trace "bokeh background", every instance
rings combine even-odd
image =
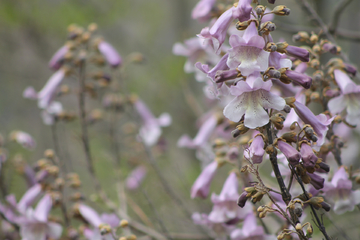
[[[10,159],[20,152],[29,163],[33,163],[42,157],[44,149],[53,148],[50,127],[43,125],[36,102],[22,98],[22,92],[28,86],[32,86],[39,91],[53,72],[48,69],[48,62],[54,52],[62,46],[66,40],[68,25],[74,23],[85,27],[93,22],[98,24],[100,34],[117,49],[124,58],[134,52],[141,52],[145,58],[144,63],[128,66],[126,70],[126,83],[129,90],[138,94],[153,111],[156,116],[163,112],[169,112],[173,118],[173,124],[164,130],[167,150],[160,154],[155,154],[162,173],[173,190],[184,203],[190,212],[209,212],[211,208],[210,200],[191,200],[189,191],[193,182],[200,172],[200,165],[193,150],[179,149],[175,146],[178,138],[185,132],[194,137],[196,130],[196,121],[199,112],[207,112],[206,103],[203,98],[202,85],[194,80],[192,75],[185,74],[183,70],[185,58],[172,55],[173,44],[194,36],[205,26],[191,19],[191,11],[197,0],[106,0],[102,1],[88,0],[0,0],[0,81],[2,85],[0,89],[0,132],[4,136],[17,129],[30,133],[37,140],[37,148],[33,151],[24,150],[14,144],[9,144]],[[144,212],[156,229],[160,229],[159,218],[170,232],[177,233],[201,234],[184,211],[165,190],[154,171],[149,166],[149,173],[140,191],[128,193],[129,199],[135,202]],[[344,53],[356,67],[360,67],[360,1],[352,0],[348,5],[339,19],[338,31],[342,36],[335,36]],[[84,183],[91,180],[87,172],[77,123],[58,125],[62,159],[69,170],[79,172]],[[118,178],[112,171],[111,148],[108,139],[101,139],[99,134],[107,128],[99,123],[90,130],[91,145],[95,160],[96,170],[102,184],[109,195],[116,198],[116,193],[113,188]],[[278,28],[274,36],[275,39],[283,38],[291,43],[291,36],[300,29],[319,31],[311,18],[296,1],[284,1],[276,1],[276,4],[286,4],[292,11],[283,24],[280,18],[274,18]],[[334,11],[339,1],[335,0],[315,0],[310,2],[328,25],[334,17]],[[6,178],[10,192],[15,192],[19,199],[25,190],[24,181],[9,166]],[[360,225],[354,220],[359,212],[358,208],[340,227],[353,231]],[[201,107],[195,112],[184,96],[190,91]],[[219,174],[211,189],[219,193],[226,174]],[[89,197],[95,191],[92,186],[84,184],[83,193]],[[67,100],[67,106],[70,110],[77,98]],[[93,204],[94,208],[105,210],[104,206]],[[134,218],[138,217],[129,206],[129,212]],[[131,149],[121,149],[121,151],[135,151]],[[131,164],[123,167],[131,170]],[[221,169],[225,173],[230,169]]]

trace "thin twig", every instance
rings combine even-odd
[[[331,239],[328,235],[326,231],[325,227],[322,222],[319,218],[314,207],[310,204],[309,204],[311,208],[313,215],[314,216],[316,221],[314,221],[317,225],[319,229],[323,234],[326,240],[330,240]],[[292,172],[293,172],[296,179],[300,185],[302,189],[304,194],[308,201],[310,199],[306,191],[303,183],[301,179],[296,172],[294,168],[290,165],[289,165]]]
[[[341,14],[348,4],[352,2],[352,0],[343,0],[339,2],[335,9],[332,19],[331,23],[329,25],[329,32],[332,34],[336,34],[337,28]]]
[[[324,23],[322,19],[317,13],[311,6],[308,2],[307,0],[302,0],[298,1],[304,8],[313,18],[317,23],[322,30],[325,35],[333,44],[337,45],[336,41],[332,34],[330,33],[328,28],[326,24]],[[347,55],[341,52],[340,54],[343,59],[347,62],[349,62],[349,59]]]

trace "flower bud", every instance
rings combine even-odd
[[[271,116],[270,120],[274,125],[277,128],[275,129],[281,130],[284,126],[283,124],[285,120],[285,117],[280,113],[278,113]]]
[[[290,132],[285,133],[280,137],[283,139],[288,143],[296,143],[297,139],[296,141],[297,133],[293,131]]]
[[[233,137],[235,138],[242,134],[244,134],[250,129],[248,128],[243,124],[245,123],[243,123],[239,124],[236,128],[236,129],[231,132]]]
[[[294,166],[298,164],[301,156],[299,152],[289,144],[284,141],[281,140],[277,142],[277,146],[279,149],[285,156],[290,164]]]
[[[276,15],[282,16],[289,15],[290,13],[290,9],[289,9],[284,5],[279,5],[275,7],[272,12]]]
[[[265,11],[265,10],[267,8],[262,5],[257,5],[257,7],[255,9],[256,14],[259,16],[263,15]]]
[[[308,40],[309,40],[309,35],[308,33],[304,31],[301,31],[299,32],[295,35],[293,37],[293,41],[297,42],[296,41],[304,42]]]
[[[237,78],[241,76],[241,72],[239,70],[235,69],[230,69],[232,70],[218,70],[216,73],[214,78],[216,83],[218,83],[233,79]]]
[[[235,26],[236,26],[236,29],[240,30],[244,30],[247,29],[248,25],[249,27],[250,22],[249,21],[239,22],[241,21],[237,22]]]
[[[318,41],[318,35],[314,33],[312,33],[310,37],[310,41],[313,45],[314,44]]]
[[[127,227],[129,223],[128,222],[127,220],[123,219],[122,221],[121,219],[119,226],[123,228]]]
[[[244,207],[248,198],[247,196],[248,194],[245,190],[240,196],[237,201],[237,205],[242,208]]]
[[[295,227],[296,230],[299,231],[302,229],[301,223],[297,223]]]

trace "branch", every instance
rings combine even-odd
[[[337,28],[341,14],[348,4],[352,2],[352,0],[342,0],[336,7],[336,8],[333,15],[332,20],[329,25],[329,31],[331,34],[335,34],[337,32]]]

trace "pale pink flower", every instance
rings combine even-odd
[[[247,76],[255,72],[265,71],[268,67],[269,59],[269,52],[263,50],[265,43],[264,38],[259,36],[257,29],[254,22],[252,22],[245,31],[243,37],[239,37],[238,35],[231,35],[229,41],[232,48],[228,50],[229,54],[229,57],[227,61],[227,65],[231,68],[237,68],[241,71],[242,75]]]
[[[220,195],[212,194],[211,199],[214,204],[213,208],[208,217],[209,220],[215,223],[226,223],[233,220],[236,222],[243,218],[252,210],[249,204],[247,208],[241,208],[237,205],[237,201],[239,197],[238,189],[239,185],[239,181],[237,177],[235,172],[231,172],[225,182],[222,189]]]
[[[62,47],[57,51],[56,51],[49,62],[49,68],[53,70],[58,70],[63,64],[64,57],[67,52],[68,52],[69,49],[66,45]]]
[[[265,144],[262,137],[259,135],[257,135],[253,140],[249,148],[245,150],[244,151],[244,157],[245,157],[251,160],[254,164],[258,164],[262,163],[263,160],[263,156],[265,152],[264,148]]]
[[[103,41],[102,41],[97,45],[98,49],[102,54],[111,67],[115,67],[113,68],[120,66],[122,63],[122,59],[118,52],[117,51],[112,45],[107,42]]]
[[[191,189],[191,198],[199,197],[201,198],[205,198],[208,196],[211,183],[216,172],[218,167],[218,162],[214,161],[205,167],[194,183]]]
[[[49,238],[57,239],[61,236],[62,230],[62,226],[57,223],[48,221],[48,215],[52,207],[52,200],[50,195],[46,194],[39,202],[34,210],[29,208],[26,212],[26,215],[18,220],[18,224],[20,225],[20,234],[23,239],[30,240],[45,240]]]
[[[146,175],[147,171],[145,167],[146,166],[140,165],[133,170],[132,171],[127,178],[126,177],[125,184],[126,188],[130,190],[134,190],[138,188],[143,181]]]
[[[165,127],[170,125],[172,120],[170,114],[166,113],[161,114],[159,118],[155,118],[155,117],[148,108],[145,104],[144,102],[139,99],[137,99],[134,104],[135,109],[138,113],[141,118],[143,124],[142,125],[139,132],[139,136],[144,143],[149,146],[152,146],[157,143],[158,140],[162,132],[160,127]]]
[[[36,145],[36,141],[33,139],[31,135],[25,132],[21,131],[14,131],[10,133],[10,139],[14,141],[15,141],[21,145],[25,148],[32,150],[35,149]]]
[[[209,20],[211,17],[211,11],[216,1],[217,0],[200,0],[196,5],[192,11],[192,17],[193,19],[197,19],[202,22],[205,21]]]
[[[239,122],[245,113],[245,118],[244,122],[245,126],[252,129],[266,125],[269,121],[269,117],[267,112],[263,109],[270,109],[283,110],[285,106],[285,100],[282,98],[270,92],[270,89],[272,85],[271,81],[264,82],[261,77],[250,75],[246,81],[239,81],[235,86],[231,86],[230,91],[231,94],[236,96],[225,108],[223,112],[226,117],[230,120],[234,122]]]
[[[322,190],[324,191],[324,195],[327,201],[333,205],[333,209],[336,214],[342,214],[348,211],[353,211],[356,205],[360,203],[360,190],[352,191],[352,182],[349,178],[343,166],[337,170],[332,179],[331,182],[325,182],[325,186]]]
[[[38,96],[38,107],[44,109],[46,109],[50,105],[54,98],[58,87],[61,83],[63,80],[65,76],[65,71],[62,67],[61,69],[54,73],[47,82],[43,88],[39,91]]]
[[[359,123],[360,113],[360,86],[355,84],[349,77],[346,73],[338,69],[334,70],[334,76],[337,83],[342,93],[340,96],[333,98],[328,102],[328,106],[331,113],[334,114],[340,113],[346,108],[347,115],[346,117],[346,121],[351,124],[356,125]]]

